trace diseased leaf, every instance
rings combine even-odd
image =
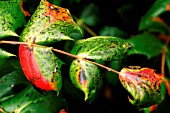
[[[129,67],[131,68],[124,68],[120,71],[119,78],[124,88],[130,93],[133,98],[129,98],[129,100],[132,104],[141,108],[146,107],[152,106],[152,105],[156,104],[160,104],[164,98],[165,97],[165,93],[163,96],[164,89],[161,88],[163,84],[163,82],[162,77],[155,73],[153,69],[147,68]]]
[[[155,2],[149,10],[142,19],[139,26],[139,30],[147,30],[162,33],[168,35],[169,33],[168,29],[166,25],[164,23],[159,17],[159,15],[165,12],[170,10],[169,5],[170,7],[170,1],[168,0],[156,0]]]
[[[29,81],[39,88],[46,91],[55,90],[59,95],[60,90],[62,86],[61,65],[62,67],[63,62],[52,52],[51,47],[45,47],[47,48],[41,47],[29,47],[24,45],[20,45],[19,52],[19,54],[21,66],[25,74]]]
[[[0,100],[5,97],[11,95],[13,95],[17,92],[14,92],[14,87],[17,85],[27,86],[29,83],[28,81],[21,70],[16,70],[18,71],[14,71],[8,74],[3,76],[0,80]]]
[[[118,60],[125,51],[131,47],[132,46],[123,39],[115,37],[107,36],[95,36],[97,37],[93,37],[86,39],[78,40],[73,47],[71,53],[82,57],[84,58],[91,59],[100,60],[109,61],[114,60]]]
[[[52,92],[47,93],[46,95],[42,95],[35,90],[32,86],[30,86],[24,90],[13,98],[2,103],[1,106],[1,110],[2,108],[4,112],[13,113],[57,113],[61,110],[59,109],[67,109],[67,103],[65,99],[64,99],[60,96],[56,96],[56,93]]]
[[[57,56],[53,53],[51,48],[46,48],[34,47],[34,55],[39,68],[41,72],[44,77],[58,93],[58,95],[60,91],[62,86],[62,80],[61,71],[61,67],[63,63]]]
[[[131,45],[132,43],[133,48],[137,51],[130,51],[128,52],[129,56],[131,54],[140,54],[145,55],[149,58],[151,58],[155,56],[160,55],[162,53],[162,49],[164,44],[162,43],[160,39],[158,39],[155,35],[149,34],[141,34],[130,38],[128,41]]]
[[[64,40],[72,40],[69,36],[69,34],[76,32],[81,33],[81,31],[77,25],[76,25],[71,16],[69,10],[52,4],[51,4],[45,0],[41,0],[41,1],[37,9],[33,15],[32,16],[27,25],[22,33],[21,38],[22,41],[30,43],[35,43],[45,45],[53,43],[57,41]]]
[[[73,84],[73,85],[85,93],[85,101],[87,101],[91,103],[95,99],[98,94],[103,83],[102,82],[102,78],[100,74],[100,71],[97,66],[89,62],[84,61],[80,59],[77,59],[73,61],[70,67],[70,77]]]
[[[99,11],[98,7],[94,4],[92,3],[88,5],[87,5],[83,10],[80,17],[81,21],[86,24],[90,26],[94,26],[98,23],[96,22],[99,22],[99,16],[98,18]]]
[[[19,1],[0,1],[0,15],[1,13],[0,18],[0,38],[10,36],[18,36],[15,31],[18,28],[24,26],[25,22],[26,24],[24,13],[23,13],[21,8],[20,5],[20,1],[22,0],[17,0]]]

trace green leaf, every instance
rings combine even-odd
[[[118,60],[121,56],[131,45],[129,44],[123,39],[115,37],[107,36],[95,36],[97,37],[93,37],[85,39],[79,40],[77,41],[72,49],[71,53],[79,56],[84,58],[91,59],[100,60],[109,61],[114,60]]]
[[[91,3],[92,4],[87,5],[83,10],[80,17],[81,21],[84,21],[82,22],[90,26],[94,26],[98,23],[96,22],[99,22],[99,15],[98,17],[99,13],[99,10],[97,6],[95,4]]]
[[[0,68],[4,62],[10,57],[12,56],[16,56],[0,48]]]
[[[23,13],[21,8],[20,5],[20,1],[22,0],[17,0],[19,1],[0,1],[0,15],[1,13],[0,18],[0,38],[10,36],[18,36],[15,31],[18,28],[24,26],[25,22],[26,24],[24,13]]]
[[[14,95],[14,87],[18,85],[23,86],[25,86],[29,84],[28,80],[26,78],[21,70],[16,70],[18,71],[14,71],[8,74],[3,76],[0,80],[0,92],[1,90],[0,95],[0,100],[5,97],[10,95]]]
[[[160,55],[162,52],[163,44],[159,38],[154,35],[150,34],[141,34],[130,38],[128,41],[131,45],[132,44],[133,47],[135,51],[129,51],[128,53],[129,55],[134,54],[140,54],[145,55],[149,58],[151,58],[155,56]]]
[[[1,77],[12,72],[17,70],[21,70],[21,68],[19,60],[17,57],[11,57],[5,60],[3,59],[0,61],[4,62],[0,65],[0,73],[1,71],[0,76]]]
[[[142,19],[139,26],[139,30],[147,30],[157,32],[161,33],[160,32],[165,34],[168,35],[169,33],[167,26],[161,21],[163,20],[160,20],[159,15],[167,11],[169,11],[169,7],[170,1],[168,0],[156,0],[152,7],[149,10]]]
[[[52,4],[59,6],[61,5],[61,0],[48,0],[48,2],[50,2]]]
[[[165,97],[165,93],[164,94],[163,96],[163,92],[166,92],[165,91],[165,87],[162,88],[162,85],[164,85],[163,81],[161,77],[162,76],[160,76],[154,72],[154,69],[147,68],[131,67],[129,68],[123,68],[120,72],[119,77],[120,81],[125,89],[131,94],[132,98],[129,97],[129,100],[132,104],[141,108],[143,108],[151,106],[155,104],[160,104]]]
[[[3,73],[7,70],[12,70],[9,68],[5,68],[8,67],[10,65],[8,61],[10,57],[16,56],[15,55],[8,52],[0,48],[0,70],[1,74],[0,72],[0,77],[4,75],[5,74],[7,73]]]
[[[14,112],[17,113],[57,113],[61,110],[59,109],[65,109],[67,108],[67,104],[66,100],[59,96],[57,97],[55,92],[49,92],[45,95],[42,95],[35,90],[32,86],[30,86],[24,90],[13,98],[4,102],[1,105],[1,109],[2,107],[3,111],[10,113]]]
[[[125,33],[116,27],[112,27],[106,26],[101,30],[100,29],[99,35],[102,36],[109,36],[120,37],[124,37],[127,35]]]
[[[73,85],[85,93],[85,101],[87,101],[91,103],[95,99],[99,92],[103,83],[102,82],[102,78],[100,74],[100,71],[97,66],[89,62],[84,61],[80,59],[77,59],[73,61],[70,67],[70,77],[73,84]]]
[[[45,45],[53,43],[57,41],[66,40],[72,40],[69,36],[70,33],[74,33],[76,32],[81,33],[81,31],[74,21],[73,20],[68,9],[67,9],[51,4],[45,0],[41,0],[41,1],[37,9],[33,15],[32,16],[27,25],[22,33],[21,37],[20,39],[25,42],[31,43],[35,43]]]

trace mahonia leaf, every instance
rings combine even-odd
[[[70,67],[70,77],[72,82],[74,86],[81,90],[85,93],[85,101],[92,102],[96,97],[99,92],[102,85],[103,84],[101,74],[100,76],[100,71],[97,66],[91,63],[80,59],[77,59],[73,61]]]
[[[9,113],[57,113],[61,110],[59,109],[67,109],[67,105],[68,105],[66,101],[63,97],[59,96],[58,95],[57,97],[55,92],[48,92],[47,94],[43,95],[38,92],[31,86],[28,87],[18,94],[13,98],[8,100],[1,103],[1,109],[6,113],[6,112]]]
[[[162,91],[164,91],[165,90],[161,89],[161,85],[163,84],[163,80],[162,80],[161,76],[157,75],[154,71],[153,69],[147,68],[139,68],[141,67],[131,66],[133,67],[125,68],[124,68],[120,71],[119,78],[124,88],[130,93],[133,98],[134,99],[129,98],[129,100],[132,104],[142,108],[143,107],[147,107],[151,106],[155,104],[160,104],[164,98],[165,95],[162,95]]]
[[[17,85],[23,85],[21,86],[27,85],[29,84],[28,80],[27,80],[22,71],[23,70],[16,70],[18,71],[14,71],[10,73],[3,76],[0,80],[0,92],[1,90],[0,95],[0,100],[3,100],[1,99],[9,95],[14,95],[14,91],[13,88]]]
[[[41,1],[37,9],[33,15],[32,16],[27,25],[22,33],[21,38],[22,41],[30,43],[35,43],[44,45],[53,43],[57,41],[64,40],[72,40],[69,36],[70,33],[74,33],[76,32],[81,33],[81,31],[74,21],[73,20],[68,9],[67,9],[51,4],[45,0],[41,0]]]
[[[41,47],[36,47],[28,48],[27,46],[23,45],[21,45],[19,51],[20,60],[21,66],[25,74],[29,81],[39,88],[47,91],[54,90],[59,94],[60,91],[62,86],[61,65],[62,67],[63,62],[52,52],[51,47],[45,47],[47,48]]]
[[[18,36],[15,31],[18,28],[24,26],[25,23],[26,25],[25,17],[23,12],[20,6],[21,0],[17,0],[19,1],[0,1],[0,15],[1,13],[0,18],[0,38],[10,36]]]
[[[157,0],[152,6],[142,19],[139,26],[139,30],[145,30],[145,29],[156,32],[160,32],[165,34],[168,35],[169,33],[169,31],[167,27],[161,19],[160,17],[159,19],[159,15],[165,12],[170,10],[169,6],[170,2],[169,0]]]
[[[131,47],[132,46],[123,39],[115,37],[107,36],[96,36],[86,39],[78,40],[73,47],[71,51],[71,53],[82,57],[88,59],[103,60],[105,61],[118,60],[125,51]]]
[[[130,38],[128,41],[128,42],[132,44],[133,48],[137,51],[128,51],[128,53],[129,55],[134,54],[139,54],[146,55],[148,59],[152,58],[152,57],[160,55],[162,53],[162,49],[164,45],[161,40],[156,37],[155,35],[149,34],[145,33],[147,34],[140,34]]]

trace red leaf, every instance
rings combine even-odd
[[[40,89],[48,91],[51,90],[55,90],[56,88],[55,83],[49,83],[44,77],[40,71],[35,58],[33,52],[33,48],[30,47],[29,49],[28,46],[24,45],[20,45],[19,49],[19,53],[20,63],[24,73],[29,81],[39,88],[42,88]]]

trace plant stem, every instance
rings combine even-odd
[[[165,66],[166,54],[166,50],[165,46],[162,50],[162,57],[161,61],[162,59],[161,64],[161,73],[164,77],[165,75],[165,68],[164,70]]]
[[[76,55],[74,55],[64,51],[52,48],[52,50],[59,53],[64,54],[68,56],[72,57],[76,59],[78,59],[80,58]]]
[[[87,32],[93,36],[97,36],[98,35],[94,32],[85,24],[79,19],[75,16],[72,17],[77,21],[78,25],[81,25]]]
[[[52,48],[53,51],[66,55],[76,59],[81,59],[96,65],[107,70],[115,73],[119,75],[120,72],[117,71],[113,69],[103,65],[95,62],[93,61],[88,60],[84,58],[81,57],[83,56],[74,55],[72,54],[58,49]],[[20,44],[29,45],[29,43],[25,42],[10,41],[0,41],[0,45],[1,43],[10,44]],[[46,47],[48,46],[44,46],[36,44],[31,44],[33,46]]]
[[[89,60],[86,59],[84,60],[94,64],[107,70],[115,73],[119,75],[120,72],[115,70],[113,70],[113,69],[103,65]]]
[[[5,113],[7,113],[3,111],[1,107],[0,110],[0,112]]]
[[[27,42],[23,42],[13,41],[0,41],[0,44],[4,43],[5,44],[22,44],[27,45],[28,43]]]
[[[112,68],[107,67],[101,64],[88,60],[84,58],[81,57],[83,56],[80,57],[76,55],[74,55],[64,51],[56,49],[53,48],[52,50],[62,54],[64,54],[68,56],[72,57],[76,59],[81,59],[94,64],[107,70],[115,73],[119,75],[120,72],[117,71],[112,69]]]

